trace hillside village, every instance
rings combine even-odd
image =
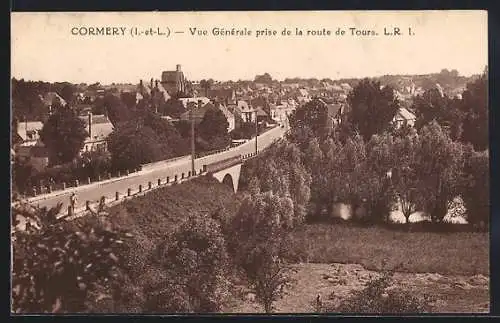
[[[178,64],[174,71],[162,71],[160,79],[138,80],[136,84],[84,84],[29,82],[13,79],[12,166],[14,266],[13,306],[16,312],[81,312],[126,313],[219,312],[409,313],[462,311],[483,312],[488,310],[489,153],[488,149],[487,72],[467,79],[447,70],[424,76],[385,76],[373,79],[347,80],[287,79],[279,82],[266,73],[250,81],[189,81]],[[78,205],[75,193],[83,198]]]
[[[59,87],[59,92],[44,85],[39,89],[22,80],[13,80],[13,134],[11,155],[31,164],[40,171],[49,166],[49,155],[39,135],[45,121],[57,108],[70,108],[85,122],[88,135],[81,150],[82,153],[90,151],[106,151],[106,138],[111,134],[116,123],[109,114],[111,106],[109,95],[113,96],[122,104],[130,108],[143,106],[146,102],[165,120],[174,125],[182,121],[188,122],[194,117],[196,125],[201,122],[207,110],[216,108],[222,112],[228,123],[227,132],[233,134],[233,139],[250,138],[253,134],[252,127],[242,134],[240,130],[250,123],[286,125],[289,115],[298,107],[314,99],[327,107],[329,124],[339,124],[349,108],[347,98],[350,92],[359,80],[353,79],[344,80],[288,79],[281,81],[273,80],[269,74],[257,75],[253,81],[229,81],[223,82],[211,80],[189,81],[178,64],[175,70],[162,72],[160,80],[153,77],[150,81],[139,80],[137,84],[120,84],[102,85],[98,83],[89,85],[84,84],[74,85],[69,83]],[[393,120],[396,127],[404,124],[415,125],[416,113],[412,107],[413,99],[428,90],[434,88],[443,96],[460,98],[466,84],[471,78],[460,77],[455,71],[444,70],[437,74],[410,76],[384,76],[377,78],[383,86],[389,85],[393,88],[400,107]],[[23,85],[27,88],[23,98],[21,93],[17,94],[16,87],[21,89]],[[26,100],[27,96],[35,99]]]

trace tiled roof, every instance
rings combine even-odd
[[[412,120],[416,119],[416,116],[411,112],[407,109],[405,108],[401,108],[398,110],[398,114],[403,118],[407,120]]]
[[[235,117],[234,116],[230,111],[229,111],[227,107],[223,105],[219,105],[218,107],[223,113],[227,120],[229,120]]]
[[[42,102],[45,106],[49,106],[54,104],[57,102],[64,106],[67,104],[65,100],[55,92],[49,92],[44,95],[39,95],[39,97]]]
[[[263,107],[257,107],[256,110],[257,116],[268,116],[268,114],[261,108]]]
[[[89,137],[86,141],[102,140],[108,137],[113,130],[113,125],[105,115],[92,115],[92,121],[91,138]],[[86,130],[89,131],[88,124],[88,116],[79,116],[84,121],[86,126]]]
[[[194,98],[179,98],[180,102],[181,101],[185,108],[187,108],[188,103],[192,102],[197,104],[199,100],[201,100],[203,105],[205,105],[209,103],[210,101],[211,100],[206,97],[198,97]]]

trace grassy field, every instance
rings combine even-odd
[[[280,312],[312,311],[309,304],[319,292],[326,298],[334,289],[338,292],[340,287],[322,278],[327,274],[333,276],[337,275],[344,280],[350,277],[349,282],[345,287],[346,291],[361,286],[372,274],[365,271],[378,271],[383,268],[390,268],[401,263],[403,267],[398,271],[412,276],[402,276],[401,283],[412,282],[412,289],[419,291],[428,289],[446,303],[437,306],[436,311],[481,311],[488,299],[487,286],[469,288],[455,287],[457,281],[467,281],[467,276],[479,274],[489,276],[489,239],[486,233],[455,232],[451,233],[409,232],[378,227],[358,227],[344,223],[330,224],[306,224],[292,233],[289,243],[289,260],[297,266],[296,283],[285,298],[277,304]],[[192,213],[209,215],[218,210],[222,216],[230,216],[236,212],[240,204],[241,195],[235,195],[231,188],[211,178],[202,177],[191,181],[154,191],[111,208],[109,218],[113,223],[132,233],[135,238],[130,250],[126,256],[128,267],[134,268],[128,273],[129,280],[123,283],[131,293],[127,301],[117,301],[118,307],[103,307],[103,312],[140,312],[144,295],[142,289],[161,277],[162,271],[151,257],[156,247]],[[243,301],[235,288],[232,292],[235,303],[225,309],[230,312],[253,312],[262,310],[258,304]],[[347,264],[361,268],[355,270],[358,276],[332,272],[331,265]],[[432,275],[422,280],[416,273],[434,273],[449,277],[461,275],[466,278],[453,278],[441,277],[436,283]],[[466,304],[460,303],[472,292],[478,292],[477,296]],[[249,290],[244,283],[241,290]]]
[[[388,268],[403,264],[399,271],[419,273],[434,273],[456,275],[471,275],[478,274],[489,275],[489,238],[487,233],[458,232],[454,233],[408,232],[396,231],[378,227],[357,227],[344,224],[312,224],[304,226],[292,234],[289,245],[290,258],[296,262],[327,263],[353,263],[363,265],[366,269],[379,270],[383,268],[384,259]]]

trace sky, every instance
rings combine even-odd
[[[195,81],[207,78],[223,81],[254,78],[258,74],[269,73],[273,78],[281,80],[288,77],[317,78],[332,78],[368,77],[389,74],[422,74],[438,72],[442,69],[455,69],[464,76],[481,73],[488,62],[487,11],[342,11],[296,12],[185,12],[167,13],[163,12],[121,13],[11,13],[11,77],[54,82],[91,83],[136,83],[140,80],[160,79],[162,71],[173,70],[179,63],[187,79]],[[99,27],[123,28],[124,35],[73,35],[72,31]],[[212,34],[213,28],[252,30],[251,36],[218,36]],[[145,30],[151,27],[170,36],[132,36],[133,29]],[[351,28],[376,32],[376,36],[351,35]],[[384,29],[391,31],[398,26],[404,35],[396,36],[384,36]],[[256,36],[256,31],[266,29],[278,32],[275,36]],[[331,31],[332,35],[306,35],[307,30],[318,31],[323,29]],[[207,35],[191,35],[190,29],[207,30]],[[281,35],[285,28],[291,31],[290,35]],[[302,36],[296,35],[296,27],[304,32]],[[345,30],[345,35],[336,35],[336,30]],[[409,36],[408,27],[414,33]]]

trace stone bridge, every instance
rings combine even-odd
[[[233,189],[235,193],[237,192],[241,170],[241,166],[243,162],[243,156],[239,155],[233,157],[222,160],[205,166],[203,170],[206,170],[207,174],[212,176],[220,182],[229,186]]]

